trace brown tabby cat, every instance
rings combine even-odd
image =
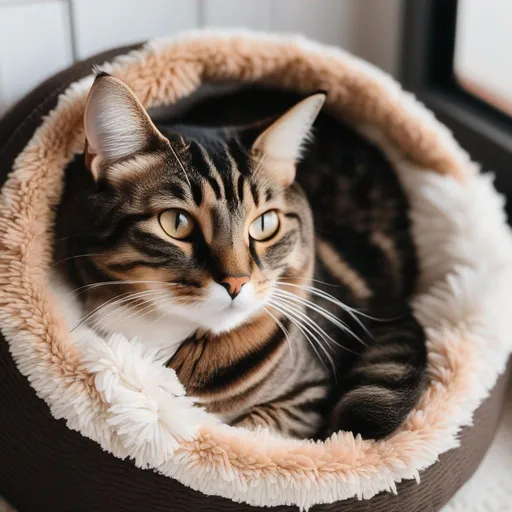
[[[267,426],[289,437],[323,437],[333,430],[350,430],[372,439],[388,435],[405,419],[423,389],[426,360],[424,334],[406,306],[416,271],[414,247],[409,232],[406,203],[392,169],[376,148],[324,113],[316,121],[317,143],[309,142],[312,127],[326,96],[317,92],[300,101],[291,93],[253,89],[205,100],[179,119],[157,128],[127,85],[104,73],[99,73],[90,92],[84,118],[87,143],[84,155],[69,166],[66,191],[58,216],[59,249],[86,308],[85,321],[102,334],[121,332],[159,349],[188,391],[210,411],[231,424],[248,427]]]

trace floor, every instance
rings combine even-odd
[[[501,423],[493,443],[489,451],[475,474],[441,512],[512,512],[512,386],[508,389],[507,405]]]

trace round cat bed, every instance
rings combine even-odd
[[[78,64],[48,80],[20,102],[0,123],[0,169],[3,183],[0,205],[0,345],[2,422],[0,429],[0,493],[19,511],[255,510],[259,507],[276,507],[277,512],[301,509],[349,511],[437,511],[471,475],[489,446],[500,415],[506,380],[505,368],[512,345],[512,326],[507,309],[512,299],[512,241],[503,210],[503,199],[441,124],[388,76],[345,52],[301,39],[243,32],[198,32],[110,52]],[[162,367],[143,346],[117,335],[105,341],[86,329],[70,334],[70,319],[75,313],[71,299],[50,277],[55,209],[61,196],[65,166],[84,145],[82,118],[86,96],[93,80],[92,62],[128,83],[147,108],[171,104],[192,94],[201,84],[255,83],[305,92],[328,90],[327,108],[377,145],[394,166],[410,203],[413,233],[418,249],[420,273],[413,308],[427,335],[429,384],[418,405],[396,433],[378,442],[363,440],[348,432],[339,432],[324,442],[289,440],[264,430],[251,432],[226,426],[193,405],[173,371]]]

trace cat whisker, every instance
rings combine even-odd
[[[264,163],[265,155],[263,154],[261,158],[255,168],[254,173],[255,175]]]
[[[174,304],[180,302],[180,297],[174,298],[170,301],[169,298],[166,294],[165,296],[158,296],[155,298],[150,297],[151,303],[147,298],[145,302],[149,302],[148,304],[144,306],[141,310],[137,310],[133,313],[126,317],[120,319],[119,323],[127,321],[137,314],[139,315],[135,319],[136,322],[147,316],[157,311],[160,304]],[[166,316],[170,314],[170,312],[166,312],[158,318],[149,325],[148,329]],[[127,312],[142,305],[135,304],[129,307]],[[104,319],[100,319],[99,324]],[[119,307],[116,312],[119,311]]]
[[[305,313],[298,308],[297,305],[290,301],[285,298],[281,297],[277,303],[283,307],[287,308],[295,314],[300,318],[307,324],[311,326],[326,342],[330,341],[335,345],[344,350],[353,354],[357,355],[357,353],[346,347],[337,341],[333,338],[312,319],[308,317]],[[328,346],[333,350],[332,347]]]
[[[141,299],[145,302],[147,302],[148,296],[151,298],[153,297],[152,293],[141,297],[137,294],[134,298],[134,296],[121,300],[121,305],[98,320],[91,326],[91,330],[95,330],[103,323],[109,318],[117,314],[121,311],[121,307],[122,303],[129,302],[133,300],[137,300]],[[164,293],[166,299],[168,298],[166,293],[161,290],[155,290],[154,293],[154,298],[158,299],[163,298]],[[134,309],[138,308],[142,306],[147,307],[147,305],[135,304],[127,306],[127,311],[124,312],[127,313]],[[127,318],[119,320],[119,324],[120,323],[127,320]],[[136,310],[135,313],[140,312]],[[110,305],[117,304],[115,303]]]
[[[150,302],[145,306],[144,306],[142,310],[136,311],[132,314],[122,319],[123,322],[126,322],[138,313],[139,315],[133,320],[138,321],[157,310],[159,305],[167,303],[172,304],[178,302],[178,297],[171,301],[169,298],[166,293],[166,295],[162,297],[160,295]]]
[[[50,269],[51,269],[62,263],[78,258],[82,258],[94,256],[100,256],[103,254],[101,253],[87,253],[89,254],[84,254],[71,256],[60,260],[52,264],[49,268]]]
[[[379,319],[371,316],[349,306],[343,303],[330,294],[326,292],[315,287],[307,286],[301,286],[290,283],[281,282],[280,284],[284,286],[288,286],[297,288],[302,289],[309,292],[330,302],[336,305],[348,313],[371,338],[371,334],[366,327],[362,322],[357,316],[358,315],[371,320],[376,321],[384,321],[383,319]]]
[[[115,285],[142,284],[159,284],[167,287],[178,286],[182,285],[179,283],[170,283],[163,281],[141,280],[119,280],[117,281],[110,281],[100,282],[94,283],[76,288],[68,293],[66,296],[67,297],[76,293],[77,292],[76,296],[78,296],[88,291],[88,290],[100,287]]]
[[[277,280],[276,282],[281,285],[286,286],[297,288],[302,290],[307,291],[315,295],[322,297],[331,302],[335,304],[342,309],[347,311],[351,311],[362,316],[366,316],[369,318],[373,319],[373,318],[359,310],[351,307],[337,299],[337,298],[325,291],[320,289],[313,286],[305,285],[300,285],[282,280]]]
[[[342,286],[338,284],[329,283],[324,281],[307,277],[302,277],[296,276],[298,277],[292,277],[288,278],[289,280],[296,281],[296,280],[303,281],[313,282],[321,284],[329,287],[336,288],[341,288]],[[280,279],[275,282],[280,283],[286,283],[290,282],[283,279]],[[292,284],[294,283],[289,283]]]
[[[114,297],[105,302],[100,305],[83,317],[80,321],[74,328],[70,330],[70,334],[86,322],[98,312],[108,306],[112,306],[125,303],[138,298],[155,293],[159,293],[166,292],[166,290],[145,290],[140,292],[127,292],[123,294]]]
[[[263,310],[271,317],[281,330],[285,336],[286,339],[289,346],[291,356],[292,356],[293,359],[293,348],[290,336],[288,331],[286,328],[278,318],[266,308],[263,305]]]
[[[328,340],[329,336],[313,320],[307,317],[303,312],[296,308],[290,303],[282,300],[277,301],[271,301],[270,304],[276,305],[282,308],[289,314],[293,316],[296,320],[300,321],[303,326],[310,326],[313,331],[320,335],[326,341]],[[332,350],[330,346],[328,347]]]
[[[274,291],[275,296],[283,297],[302,305],[318,313],[327,320],[340,329],[357,340],[366,347],[368,345],[344,323],[332,313],[319,305],[309,300],[284,290],[278,289]],[[367,334],[371,337],[371,333],[367,330],[365,326],[360,324]]]
[[[191,188],[191,183],[189,179],[188,175],[182,162],[178,155],[170,143],[169,146],[173,155],[179,164],[185,176],[187,182],[190,188]]]
[[[344,330],[348,329],[348,326],[332,313],[321,306],[308,299],[282,289],[278,288],[273,291],[274,295],[275,294],[289,298],[289,299],[297,301],[310,308],[318,312],[328,319],[332,320],[339,328]]]
[[[321,349],[322,349],[326,357],[332,366],[334,375],[336,375],[336,366],[330,354],[321,342],[309,328],[298,318],[286,307],[273,301],[268,303],[271,307],[287,317],[301,332],[314,350],[319,359],[326,368],[325,362],[316,348],[313,342],[314,340]]]
[[[134,292],[126,292],[116,296],[110,299],[98,306],[93,310],[86,314],[74,328],[70,330],[70,334],[90,319],[95,313],[111,304],[113,305],[118,303],[122,303],[124,299],[130,300]]]
[[[54,243],[57,243],[68,240],[72,238],[83,236],[92,235],[96,234],[93,232],[83,232],[81,233],[76,233],[63,237],[56,239]]]
[[[308,320],[306,321],[313,323],[318,326],[319,329],[321,329],[316,322],[312,319],[305,313],[301,311],[298,306],[309,307],[308,305],[298,301],[294,301],[285,296],[275,295],[275,296],[280,302],[280,303],[284,304],[300,313],[304,317]],[[349,349],[340,343],[329,335],[322,329],[325,335],[332,343],[341,348],[345,350],[355,354],[355,352]],[[343,331],[353,335],[357,340],[363,342],[347,328],[341,324]],[[325,318],[333,323],[331,319]],[[340,327],[339,325],[335,323],[336,327]]]
[[[168,311],[164,313],[154,321],[148,326],[148,329],[155,325],[157,323],[161,321],[164,317],[168,316],[172,312]],[[178,299],[176,300],[169,303],[172,304],[179,302]],[[159,300],[158,302],[157,300],[158,304],[160,304]]]

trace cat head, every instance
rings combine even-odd
[[[132,91],[117,78],[100,73],[93,84],[87,102],[84,117],[86,139],[85,160],[95,185],[82,203],[81,214],[88,227],[86,236],[82,237],[80,251],[91,255],[88,262],[97,280],[124,282],[129,291],[137,293],[163,315],[175,316],[215,333],[228,331],[261,314],[279,280],[296,277],[310,277],[314,263],[312,216],[305,195],[294,181],[296,168],[311,132],[312,125],[325,100],[325,93],[317,93],[305,98],[278,118],[251,127],[212,129],[176,126],[163,134],[156,127]]]

